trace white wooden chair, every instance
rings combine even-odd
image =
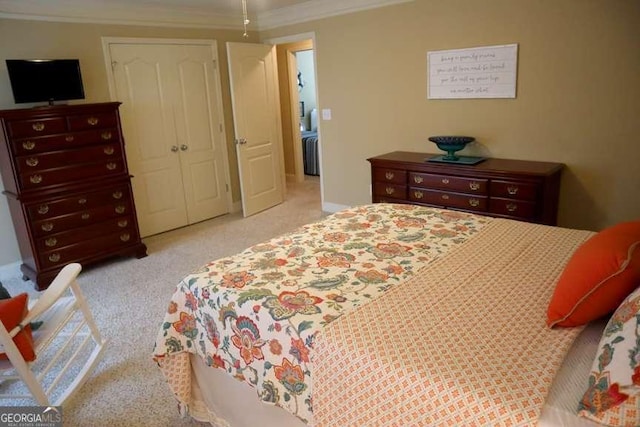
[[[80,264],[74,263],[65,266],[33,305],[21,323],[9,332],[0,321],[0,343],[9,360],[0,360],[0,405],[16,405],[16,399],[32,399],[42,406],[60,406],[84,383],[99,361],[105,348],[106,341],[102,338],[87,304],[76,280],[81,268]],[[33,362],[26,362],[12,339],[24,326],[35,321],[43,321],[42,325],[33,333],[34,347],[36,358]],[[20,384],[14,383],[21,380],[27,390]]]

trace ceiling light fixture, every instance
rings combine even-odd
[[[242,0],[243,16],[243,22],[244,30],[243,37],[248,37],[247,27],[250,22],[248,18],[247,7],[246,0]]]

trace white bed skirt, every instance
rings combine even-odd
[[[255,390],[245,383],[239,381],[220,369],[210,368],[196,355],[190,355],[194,381],[192,387],[194,401],[190,409],[190,416],[199,421],[207,422],[217,427],[271,426],[278,427],[302,427],[307,426],[301,420],[281,408],[263,403],[258,398]],[[539,421],[539,427],[603,427],[596,423],[577,416],[576,411],[577,405],[585,389],[589,373],[606,320],[591,323],[579,336],[564,361],[554,381]]]
[[[246,383],[239,381],[220,369],[208,367],[201,358],[195,355],[190,356],[193,374],[192,379],[192,395],[195,401],[190,410],[190,416],[199,421],[208,422],[217,427],[263,426],[294,427],[302,427],[307,426],[301,420],[277,406],[266,404],[259,400],[255,390]]]

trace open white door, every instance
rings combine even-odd
[[[276,54],[274,46],[258,44],[228,42],[227,46],[236,147],[242,197],[243,215],[246,217],[274,206],[284,201],[284,188],[285,182],[277,73]]]

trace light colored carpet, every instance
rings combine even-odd
[[[83,271],[78,280],[102,333],[109,341],[105,356],[89,380],[63,408],[64,426],[191,426],[200,424],[188,419],[180,418],[175,401],[159,370],[152,360],[153,345],[171,295],[180,279],[209,261],[238,252],[252,245],[293,230],[302,225],[322,218],[318,177],[308,177],[303,184],[288,183],[286,202],[248,218],[242,218],[241,214],[230,214],[187,227],[144,239],[148,247],[148,257],[141,259],[118,259]],[[26,290],[34,294],[32,284],[17,277],[2,282],[12,295]]]

